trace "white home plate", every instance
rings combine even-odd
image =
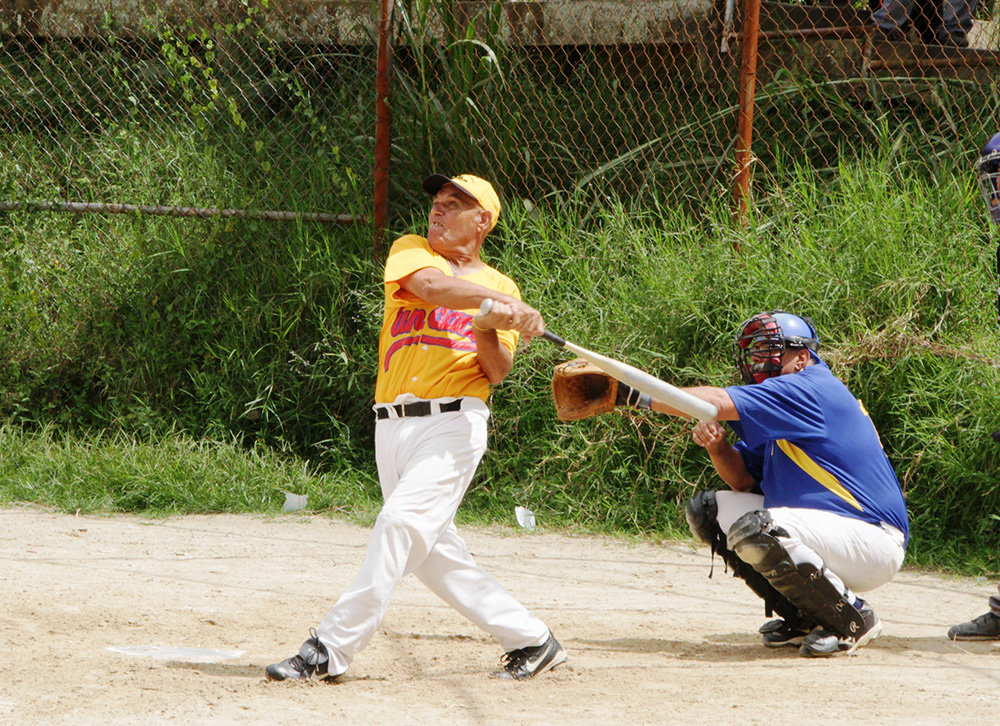
[[[108,646],[107,650],[133,656],[148,657],[163,660],[171,660],[196,663],[210,663],[237,658],[243,655],[246,651],[190,648],[167,646],[147,646]]]

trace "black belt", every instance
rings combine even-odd
[[[376,416],[378,420],[384,420],[390,418],[389,408],[394,409],[398,418],[417,417],[423,417],[436,412],[433,409],[431,401],[417,401],[412,403],[396,404],[376,409]],[[457,399],[453,401],[439,404],[437,407],[441,413],[460,411],[462,406],[462,399]]]

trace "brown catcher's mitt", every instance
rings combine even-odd
[[[615,408],[619,382],[584,359],[575,359],[555,366],[552,382],[553,395],[558,418],[563,421],[577,420],[608,412]]]

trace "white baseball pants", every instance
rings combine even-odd
[[[376,423],[375,450],[384,503],[370,536],[365,559],[356,577],[317,628],[317,635],[330,654],[329,673],[334,676],[347,670],[354,656],[366,646],[377,629],[403,575],[414,573],[427,587],[481,629],[495,637],[506,652],[542,644],[548,639],[548,628],[475,563],[452,521],[486,449],[489,409],[480,399],[465,397],[461,411],[411,418],[389,418]]]
[[[897,529],[888,525],[879,526],[831,512],[810,509],[777,507],[767,509],[774,523],[787,531],[790,536],[778,538],[795,564],[810,562],[818,568],[824,568],[828,580],[853,603],[857,593],[873,590],[891,581],[901,565],[905,554],[903,534]],[[719,491],[716,495],[718,506],[717,520],[723,531],[728,533],[734,522],[746,512],[764,509],[762,495],[741,492]]]

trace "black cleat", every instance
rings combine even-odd
[[[763,644],[768,647],[775,648],[787,646],[799,646],[805,637],[809,635],[814,629],[805,625],[794,624],[782,619],[776,619],[767,622],[758,629],[762,636]]]
[[[566,660],[566,652],[550,632],[547,642],[539,646],[515,650],[505,654],[502,659],[503,669],[491,675],[495,678],[510,680],[527,680],[547,671],[562,663]]]
[[[973,641],[1000,640],[1000,618],[991,612],[987,612],[971,621],[954,626],[947,633],[949,640]]]
[[[308,680],[313,674],[320,675],[327,675],[329,658],[326,648],[319,640],[314,630],[310,630],[311,637],[304,642],[300,649],[299,653],[278,663],[267,666],[265,670],[267,679],[273,681],[296,680]]]
[[[867,602],[863,602],[858,610],[864,623],[864,629],[859,632],[849,635],[844,635],[830,630],[822,629],[816,630],[804,638],[800,647],[800,655],[808,657],[827,657],[841,654],[852,655],[861,647],[877,637],[882,631],[883,627],[877,615]]]

